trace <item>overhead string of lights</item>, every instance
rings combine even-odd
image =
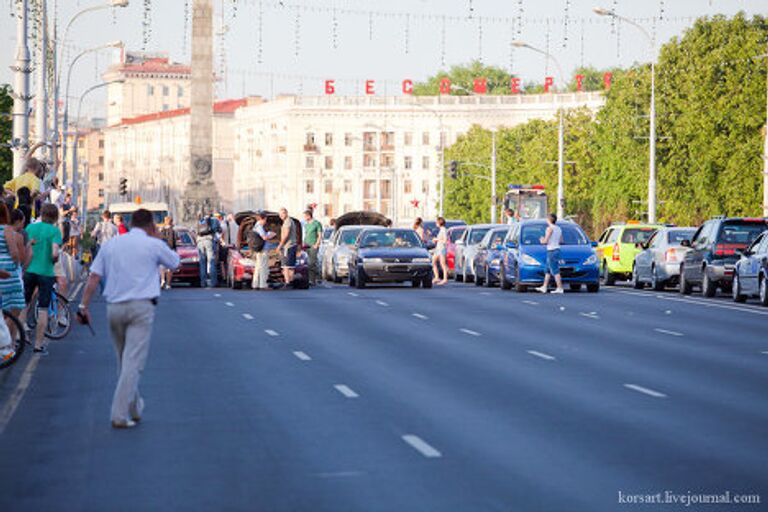
[[[571,4],[571,0],[565,0],[564,14],[563,21],[563,36],[562,47],[563,49],[567,48],[568,42],[569,19]]]
[[[257,23],[257,64],[262,65],[263,63],[263,0],[259,0],[258,4]]]
[[[142,27],[142,50],[146,51],[149,42],[151,38],[152,32],[152,4],[151,0],[143,0]]]

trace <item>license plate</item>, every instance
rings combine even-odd
[[[406,265],[391,265],[387,267],[387,271],[392,272],[402,273],[403,272],[408,272],[408,266]]]

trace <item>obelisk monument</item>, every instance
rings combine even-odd
[[[193,0],[191,82],[190,144],[190,166],[187,184],[182,196],[182,222],[189,225],[196,222],[204,213],[211,213],[219,203],[218,193],[212,179],[212,148],[214,91],[213,80],[213,0]]]

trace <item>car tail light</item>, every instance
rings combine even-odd
[[[715,245],[714,252],[714,256],[726,256],[735,255],[736,250],[745,248],[745,244],[727,244],[721,243]]]
[[[678,262],[678,252],[675,248],[671,248],[666,250],[665,257],[665,261],[669,263]]]
[[[613,247],[612,256],[612,261],[620,261],[620,247],[619,243],[615,243]]]

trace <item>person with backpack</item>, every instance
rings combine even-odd
[[[264,213],[260,212],[256,214],[256,222],[248,237],[248,242],[252,257],[255,261],[255,265],[252,286],[253,289],[266,291],[271,289],[268,287],[269,267],[269,254],[267,242],[275,237],[275,233],[266,230],[266,225],[267,217]]]
[[[197,242],[201,287],[209,286],[213,288],[217,286],[218,271],[217,270],[217,256],[215,248],[215,239],[220,228],[209,213],[198,223]]]

